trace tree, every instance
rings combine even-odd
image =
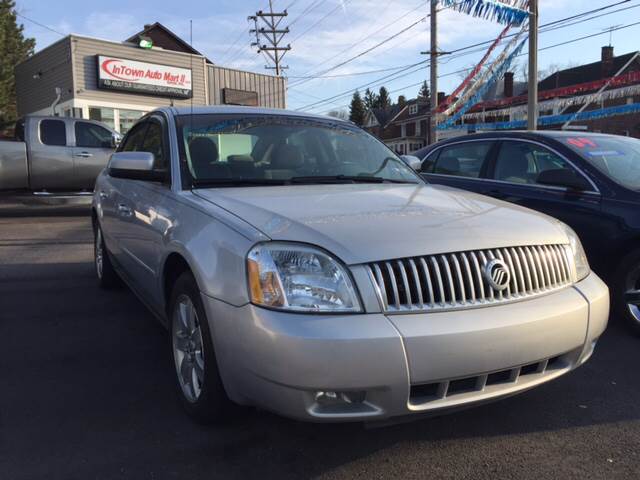
[[[374,93],[368,88],[365,90],[364,101],[365,106],[369,109],[377,108],[378,102],[378,96]]]
[[[350,114],[347,113],[346,110],[342,109],[336,109],[328,112],[328,116],[329,116],[343,120],[345,120],[349,119]]]
[[[418,97],[422,99],[430,99],[430,90],[426,80],[425,80],[421,86],[420,91],[419,89]]]
[[[398,98],[397,105],[401,107],[405,106],[407,102],[406,98],[404,95],[400,95]]]
[[[17,117],[16,96],[16,88],[14,72],[15,66],[34,53],[35,40],[31,38],[25,38],[23,34],[24,25],[18,25],[15,10],[15,0],[0,0],[0,130],[15,122]]]
[[[383,86],[379,89],[378,99],[377,104],[378,108],[385,109],[391,106],[391,100],[387,89]]]
[[[358,90],[356,90],[353,95],[350,106],[349,119],[351,121],[357,125],[361,126],[364,124],[365,110],[365,105],[360,94]]]

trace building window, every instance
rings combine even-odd
[[[109,126],[110,128],[115,129],[115,121],[114,110],[113,108],[97,107],[89,107],[89,119],[101,122]]]
[[[121,134],[125,134],[142,115],[144,115],[144,112],[135,110],[124,110],[120,109],[119,112],[119,130]]]
[[[410,115],[414,115],[418,113],[418,106],[417,104],[413,104],[409,106],[409,113]]]
[[[416,136],[420,136],[421,134],[421,125],[420,121],[416,121],[415,124],[415,134]]]

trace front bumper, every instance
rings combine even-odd
[[[379,313],[352,315],[306,315],[272,311],[249,305],[236,307],[203,295],[223,383],[231,399],[239,403],[254,405],[294,418],[315,421],[381,420],[415,413],[458,407],[514,394],[553,379],[579,366],[588,359],[598,338],[606,327],[609,311],[608,288],[594,273],[574,286],[533,300],[468,310],[420,314],[386,315]]]

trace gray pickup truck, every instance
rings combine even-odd
[[[0,193],[24,193],[57,194],[87,192],[93,191],[95,179],[107,163],[110,155],[119,141],[120,135],[103,124],[94,121],[72,118],[29,116],[17,123],[15,140],[0,141]]]

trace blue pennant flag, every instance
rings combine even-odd
[[[522,25],[529,16],[529,12],[519,8],[494,0],[441,0],[442,6],[471,15],[475,17],[493,20],[501,24],[518,26]]]

